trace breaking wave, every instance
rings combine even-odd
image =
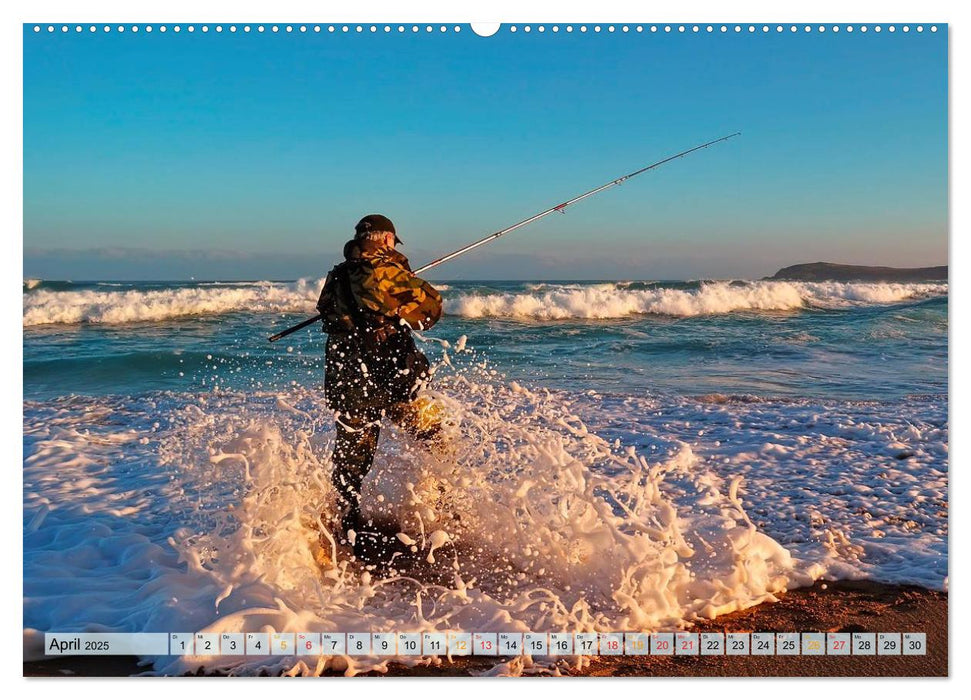
[[[691,288],[675,288],[658,285],[643,289],[632,289],[627,283],[583,285],[537,285],[531,290],[519,293],[461,294],[446,298],[446,312],[472,318],[489,317],[505,317],[540,320],[621,318],[638,315],[662,315],[678,317],[724,314],[741,311],[786,311],[809,307],[832,308],[854,304],[887,304],[911,299],[947,295],[947,284],[922,284],[754,281],[750,282],[706,282]]]
[[[185,317],[216,315],[236,312],[275,313],[306,313],[312,310],[324,281],[302,279],[292,283],[253,282],[243,283],[200,283],[195,285],[152,289],[106,290],[98,288],[57,291],[35,289],[23,295],[23,327],[47,324],[74,324],[78,323],[115,324],[165,320]]]
[[[786,311],[804,308],[891,303],[948,294],[947,283],[920,283],[912,284],[819,282],[748,281],[687,283],[524,284],[507,291],[488,286],[465,289],[457,285],[437,285],[445,294],[446,313],[467,318],[504,317],[545,321],[571,319],[609,319],[643,315],[686,317],[746,311]],[[240,312],[310,314],[324,280],[303,279],[290,283],[259,282],[201,283],[178,286],[155,285],[148,288],[136,284],[124,290],[101,283],[84,288],[48,289],[46,284],[25,285],[23,297],[23,327],[51,324],[121,324]]]

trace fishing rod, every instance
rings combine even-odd
[[[582,200],[625,182],[632,178],[697,151],[730,139],[741,134],[741,132],[735,132],[675,154],[628,174],[618,178],[523,220],[513,225],[482,238],[446,255],[436,259],[413,271],[416,275],[440,265],[465,253],[556,212],[563,213],[566,208]],[[294,326],[269,337],[269,342],[274,342],[306,327],[320,320],[323,316],[319,314]]]

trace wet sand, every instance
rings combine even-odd
[[[948,675],[948,594],[915,587],[891,586],[862,581],[856,582],[818,583],[810,588],[798,589],[779,596],[779,602],[765,604],[697,624],[692,631],[761,632],[927,632],[927,650],[926,656],[816,656],[594,657],[580,670],[562,665],[561,674],[583,676],[807,676],[813,677],[866,676],[926,677]],[[24,676],[129,676],[145,672],[134,657],[69,657],[23,664]],[[461,658],[426,667],[410,668],[392,664],[387,675],[404,676],[465,676],[482,674],[495,665],[496,659]]]
[[[823,677],[846,676],[888,676],[911,677],[948,675],[948,594],[914,587],[896,587],[864,582],[842,582],[818,585],[788,593],[777,603],[768,603],[697,625],[697,631],[760,632],[927,632],[927,656],[847,656],[647,657],[625,657],[609,661],[602,657],[594,660],[584,675],[719,676],[800,676]]]

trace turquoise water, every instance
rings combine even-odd
[[[511,379],[559,389],[631,395],[664,394],[883,400],[947,392],[948,305],[945,285],[897,285],[889,292],[890,285],[834,285],[825,289],[801,290],[801,306],[792,309],[788,291],[769,282],[733,283],[706,301],[703,283],[594,283],[450,282],[443,285],[447,316],[426,336],[453,342],[463,334],[478,357]],[[237,389],[320,385],[325,336],[315,326],[270,345],[265,337],[312,314],[315,284],[275,283],[42,283],[24,292],[24,398],[42,399],[65,395],[137,394],[155,390],[208,391],[214,386]],[[780,307],[721,310],[733,293],[744,296],[740,303]],[[422,345],[433,360],[442,357],[441,344],[429,340]],[[32,323],[51,318],[71,319],[66,323]],[[761,295],[753,302],[751,292],[758,284]],[[870,302],[872,296],[890,297],[890,301]]]

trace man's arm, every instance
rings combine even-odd
[[[333,287],[332,274],[328,273],[323,286],[316,305],[316,309],[322,314],[327,310],[330,303],[330,299],[333,292]]]
[[[407,322],[410,326],[423,330],[429,329],[439,321],[442,315],[443,308],[441,296],[430,283],[407,272],[409,278],[407,286],[394,294],[399,301],[397,316]]]

